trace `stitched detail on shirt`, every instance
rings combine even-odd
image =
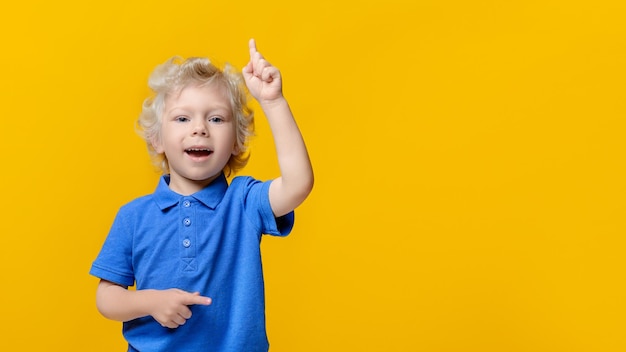
[[[197,269],[197,264],[195,260],[195,258],[182,258],[183,264],[184,264],[183,271],[196,271]]]

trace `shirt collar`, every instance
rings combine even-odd
[[[189,196],[194,198],[210,208],[215,209],[222,199],[228,187],[228,184],[225,176],[223,173],[203,189]],[[178,204],[184,196],[173,191],[169,187],[170,178],[168,174],[161,177],[153,196],[158,206],[162,211]]]

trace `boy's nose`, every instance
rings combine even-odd
[[[193,128],[192,134],[194,135],[207,136],[208,134],[208,129],[206,125],[202,123],[198,123],[194,125]]]

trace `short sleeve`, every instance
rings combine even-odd
[[[268,181],[262,182],[249,177],[238,177],[233,180],[231,187],[241,187],[244,194],[244,205],[246,213],[253,222],[259,224],[261,233],[276,236],[288,236],[293,227],[295,219],[294,211],[280,217],[274,217],[269,200],[269,188],[272,181]]]
[[[128,218],[125,214],[123,207],[117,214],[106,239],[99,254],[91,266],[90,274],[99,278],[125,286],[132,286],[135,282],[132,267],[132,245],[133,231],[132,227],[127,220]]]

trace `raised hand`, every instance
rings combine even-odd
[[[256,44],[254,39],[250,39],[249,44],[250,60],[246,66],[242,69],[242,73],[250,94],[262,104],[273,101],[282,97],[282,84],[280,72],[277,68],[273,66],[257,51]]]
[[[152,291],[151,300],[153,301],[151,315],[156,320],[164,327],[172,328],[176,328],[184,324],[193,315],[189,307],[191,305],[211,305],[211,298],[201,296],[198,292],[192,293],[177,289],[169,289],[161,291]]]

